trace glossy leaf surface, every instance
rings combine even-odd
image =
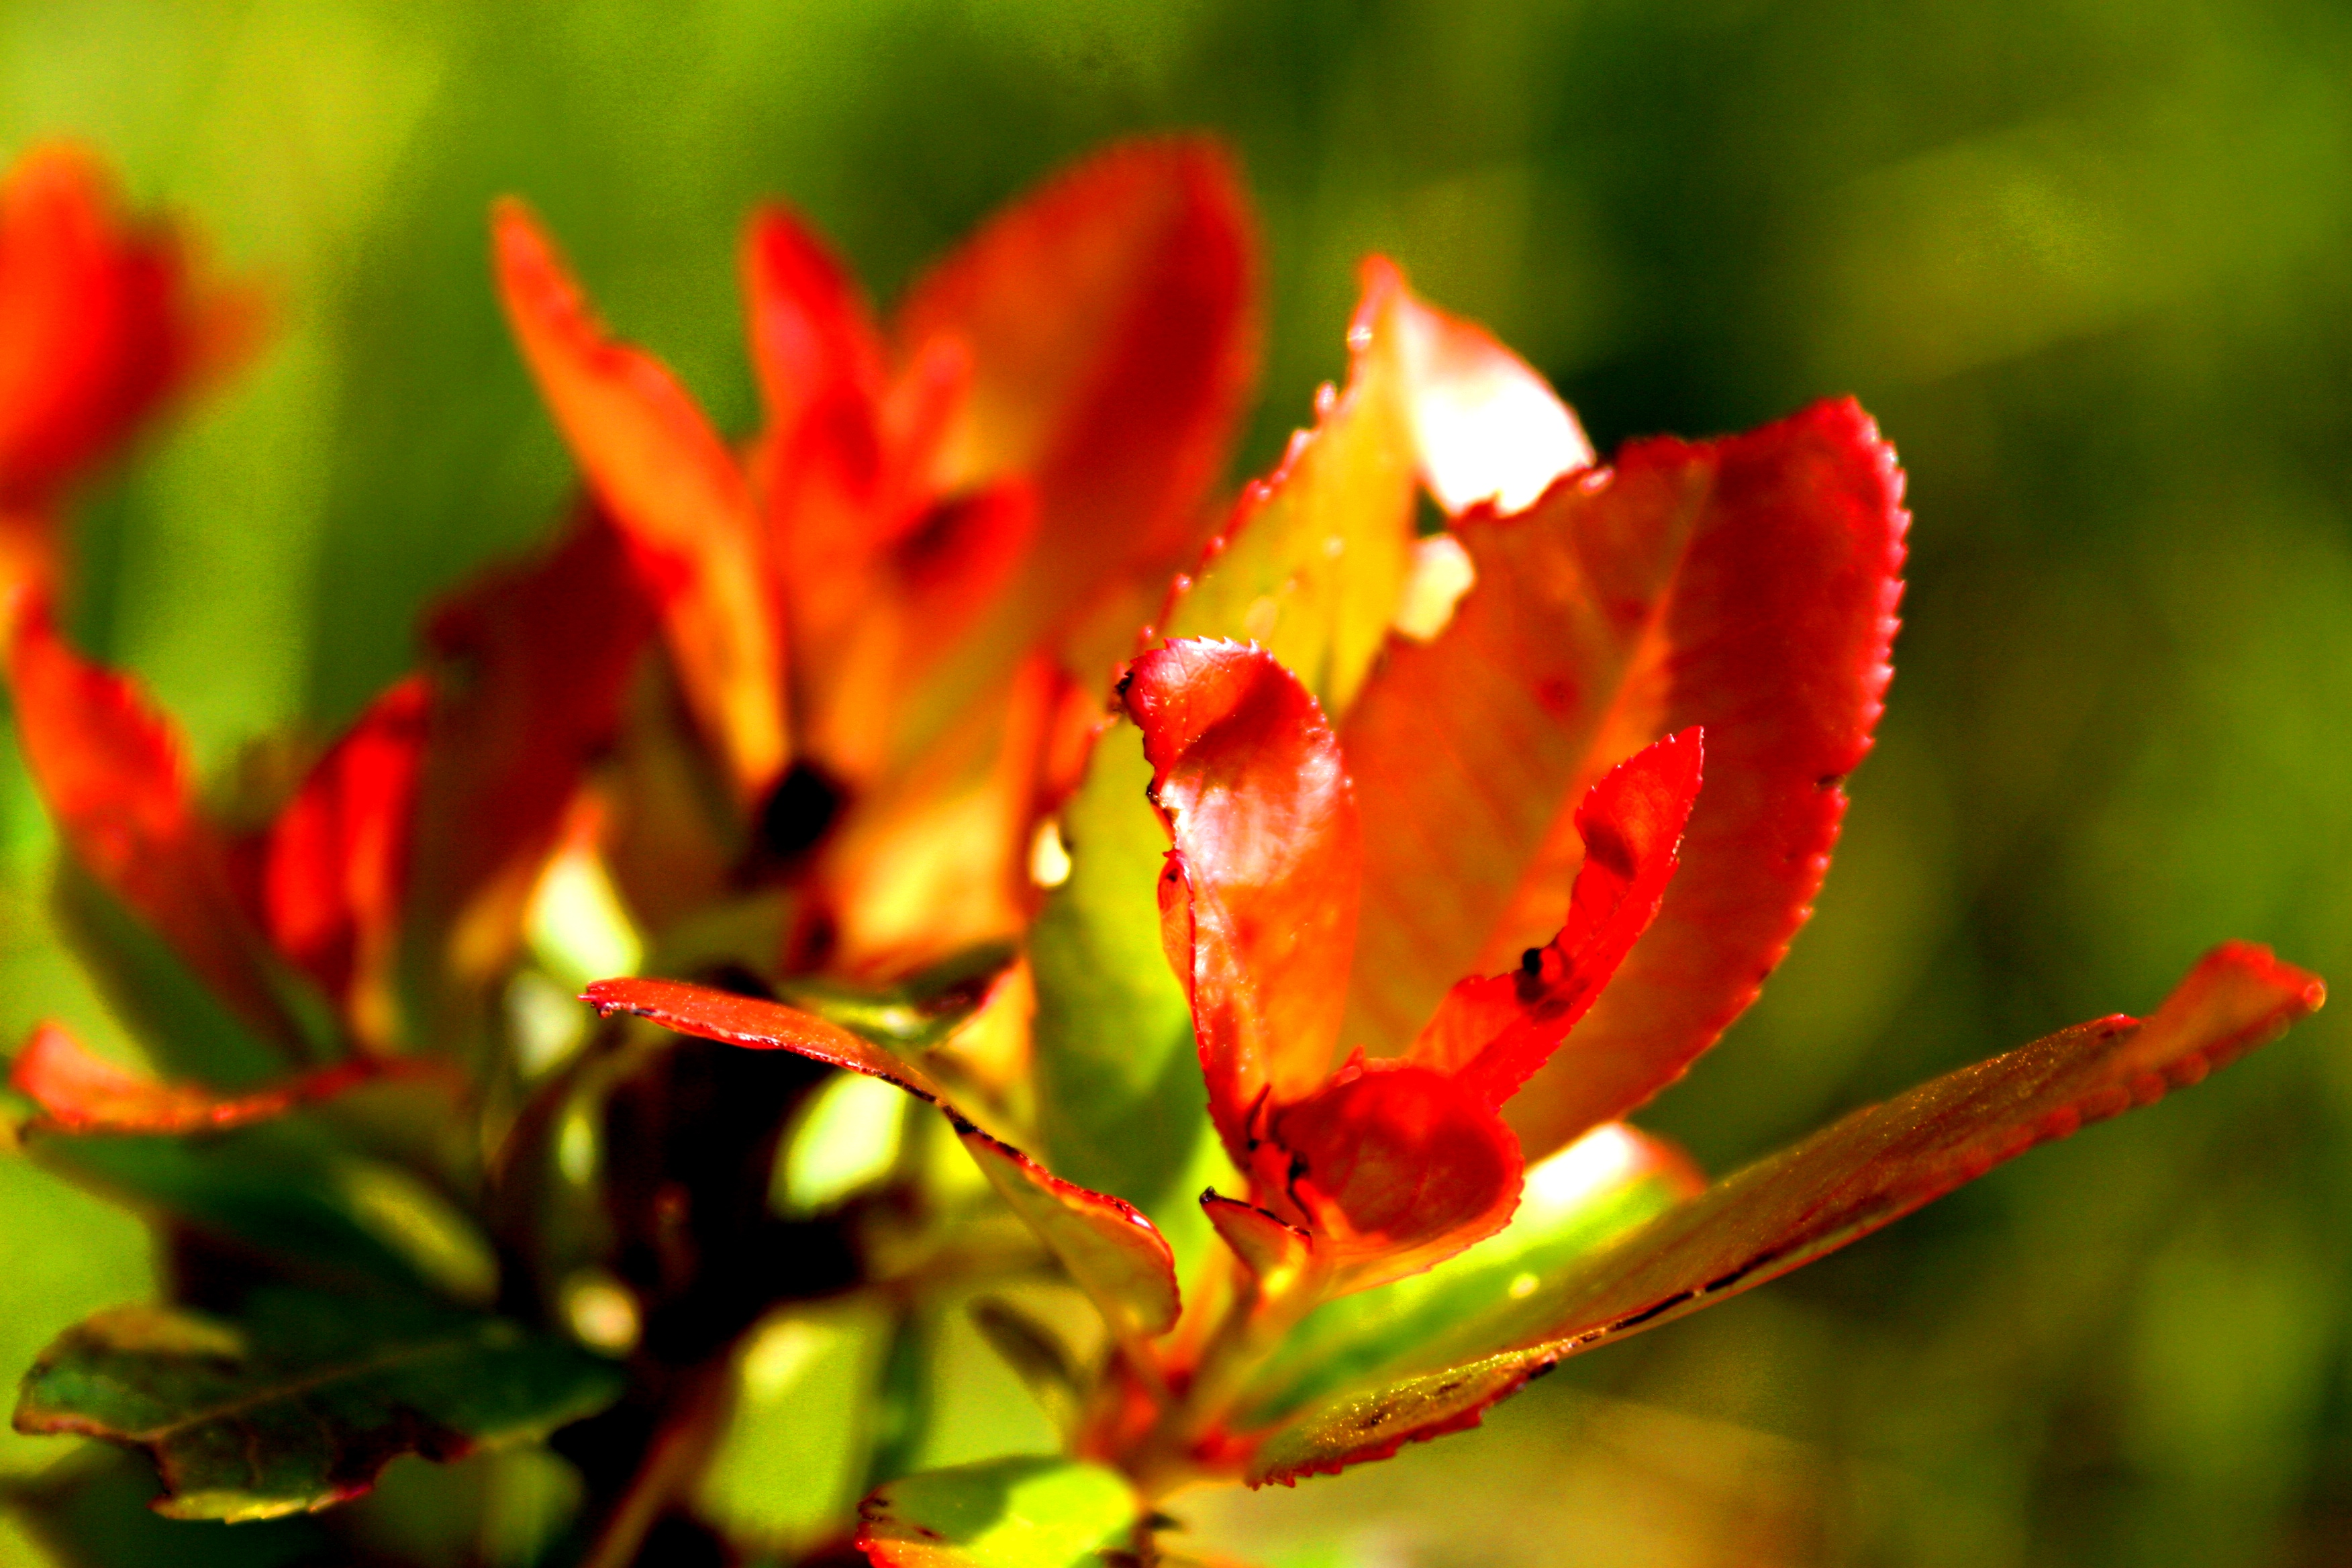
[[[1277,471],[1248,487],[1219,542],[1172,605],[1160,629],[1171,637],[1222,637],[1259,643],[1303,682],[1328,713],[1344,713],[1386,637],[1408,572],[1415,527],[1416,478],[1400,319],[1410,307],[1402,279],[1383,262],[1365,268],[1363,293],[1349,334],[1351,354],[1347,388],[1319,406],[1315,428],[1296,435]]]
[[[1395,642],[1349,712],[1341,736],[1365,812],[1365,896],[1349,1009],[1349,1037],[1384,1053],[1402,1048],[1460,974],[1499,972],[1557,929],[1582,855],[1571,807],[1610,767],[1660,734],[1704,725],[1712,785],[1692,815],[1678,873],[1652,930],[1565,1048],[1512,1104],[1510,1115],[1531,1152],[1549,1149],[1642,1101],[1678,1073],[1751,998],[1809,908],[1843,810],[1841,782],[1865,752],[1887,677],[1905,518],[1892,455],[1852,403],[1829,403],[1750,434],[1703,444],[1655,439],[1627,446],[1611,468],[1567,477],[1521,515],[1475,513],[1455,525],[1477,579],[1442,633],[1426,645]]]
[[[688,697],[745,800],[754,800],[780,775],[788,758],[782,644],[750,485],[729,449],[669,373],[647,354],[606,338],[548,238],[521,205],[509,201],[493,215],[499,281],[510,322],[540,387],[593,489],[632,542],[650,563],[662,590],[666,627]]]
[[[1139,1212],[1123,1201],[1064,1182],[1016,1150],[967,1125],[958,1126],[960,1139],[1000,1194],[1045,1243],[1124,1342],[1132,1346],[1173,1328],[1181,1304],[1175,1270],[1168,1244]]]
[[[236,1324],[161,1306],[120,1308],[85,1321],[50,1345],[26,1377],[15,1421],[22,1433],[79,1433],[142,1447],[155,1458],[166,1489],[158,1510],[184,1519],[252,1520],[315,1510],[367,1491],[386,1462],[405,1453],[449,1461],[484,1446],[540,1435],[600,1408],[621,1392],[620,1370],[561,1342],[536,1336],[509,1320],[441,1311],[387,1300],[278,1291],[259,1294]]]
[[[857,1544],[877,1568],[1106,1568],[1106,1552],[1126,1552],[1142,1509],[1131,1485],[1116,1471],[1074,1460],[1041,1457],[1006,1458],[919,1474],[887,1483],[862,1505]]]
[[[1304,1099],[1331,1070],[1353,935],[1356,884],[1361,854],[1353,795],[1335,740],[1308,692],[1264,650],[1225,642],[1174,642],[1136,659],[1122,693],[1129,711],[1142,729],[1153,770],[1152,795],[1174,844],[1160,882],[1163,944],[1170,963],[1188,983],[1212,1113],[1236,1164],[1250,1168],[1249,1119],[1268,1097],[1277,1104]]]
[[[2325,1000],[2321,983],[2253,946],[2234,943],[2214,950],[2147,1021],[2116,1017],[2077,1026],[1853,1114],[1790,1149],[1752,1165],[1625,1236],[1599,1255],[1538,1270],[1536,1284],[1490,1310],[1459,1321],[1359,1391],[1318,1403],[1268,1436],[1247,1467],[1250,1482],[1286,1481],[1393,1453],[1402,1444],[1475,1424],[1486,1407],[1565,1356],[1762,1283],[1904,1215],[2032,1147],[2185,1086],[2278,1034]]]

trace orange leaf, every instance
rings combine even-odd
[[[1420,1272],[1506,1226],[1520,1196],[1521,1161],[1517,1142],[1476,1085],[1419,1064],[1389,1061],[1352,1065],[1315,1093],[1273,1112],[1268,1131],[1285,1168],[1281,1189],[1308,1223],[1318,1265],[1331,1271],[1333,1290],[1362,1290]]]
[[[690,704],[727,763],[741,800],[753,803],[779,778],[788,759],[782,644],[751,489],[733,457],[674,377],[649,355],[605,337],[547,237],[523,206],[508,199],[493,213],[499,282],[510,323],[539,385],[590,484],[646,563],[661,592],[666,631]]]
[[[1342,740],[1365,811],[1365,900],[1348,1032],[1386,1053],[1402,1047],[1461,973],[1498,972],[1555,931],[1583,855],[1570,808],[1606,771],[1659,733],[1703,724],[1714,783],[1692,814],[1677,874],[1654,926],[1564,1048],[1512,1103],[1508,1115],[1534,1155],[1640,1103],[1673,1079],[1744,1008],[1808,911],[1843,810],[1840,782],[1865,753],[1886,682],[1905,521],[1892,455],[1857,406],[1841,401],[1745,436],[1696,445],[1664,439],[1629,445],[1612,468],[1564,478],[1524,514],[1475,513],[1457,527],[1477,577],[1443,632],[1426,645],[1395,641],[1349,714]]]
[[[408,914],[423,957],[470,984],[501,970],[518,938],[529,894],[555,843],[589,764],[609,746],[619,721],[622,693],[651,627],[652,612],[628,566],[622,542],[609,525],[590,512],[545,555],[489,572],[434,609],[425,633],[435,664],[428,741],[422,773]]]
[[[1015,474],[1030,477],[1039,495],[1040,534],[1004,628],[1004,647],[1027,647],[1045,627],[1067,624],[1101,591],[1129,573],[1163,572],[1197,546],[1211,520],[1200,506],[1221,465],[1256,363],[1255,249],[1244,199],[1224,153],[1209,141],[1175,139],[1117,146],[1059,175],[1002,213],[916,286],[898,315],[895,335],[901,364],[913,363],[937,340],[959,342],[970,352],[971,388],[945,437],[934,484],[950,492]]]

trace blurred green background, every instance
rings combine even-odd
[[[1906,457],[1916,521],[1898,681],[1817,920],[1755,1014],[1646,1118],[1721,1170],[1866,1099],[2087,1016],[2147,1009],[2210,942],[2240,935],[2352,984],[2352,20],[2337,0],[2232,6],[2185,0],[1432,1],[1371,5],[1077,0],[634,0],[487,6],[435,0],[15,0],[0,6],[0,152],[67,132],[116,159],[138,195],[198,220],[222,262],[270,282],[280,331],[258,366],[184,423],[79,518],[84,639],[146,677],[213,766],[272,726],[338,724],[403,668],[422,600],[550,523],[571,480],[498,321],[485,273],[484,204],[519,190],[551,219],[614,323],[665,355],[728,426],[749,420],[732,247],[748,205],[778,193],[810,212],[884,298],[992,205],[1099,139],[1146,126],[1213,126],[1239,148],[1263,209],[1272,301],[1268,375],[1244,463],[1262,468],[1341,360],[1355,258],[1385,248],[1433,299],[1487,321],[1562,386],[1604,450],[1632,434],[1738,429],[1832,392],[1858,393]],[[2318,1563],[2352,1558],[2352,1016],[2343,1002],[2282,1044],[2177,1100],[2043,1152],[1833,1260],[1717,1310],[1576,1363],[1473,1435],[1297,1493],[1201,1507],[1279,1563]],[[146,1289],[145,1244],[130,1220],[0,1161],[0,1358],[15,1367],[76,1314]],[[0,762],[0,1030],[56,1012],[106,1032],[39,914],[50,841],[10,745]],[[9,1436],[0,1464],[21,1472],[56,1450]]]

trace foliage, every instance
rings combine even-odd
[[[153,1215],[172,1251],[171,1306],[105,1313],[60,1338],[28,1380],[18,1425],[131,1439],[157,1453],[172,1512],[236,1519],[320,1506],[364,1490],[387,1460],[548,1432],[589,1483],[578,1524],[546,1550],[603,1563],[651,1558],[695,1510],[722,1433],[817,1357],[846,1356],[867,1501],[856,1542],[875,1562],[1072,1563],[1106,1552],[1180,1560],[1151,1505],[1196,1480],[1295,1481],[1458,1428],[1566,1355],[1731,1294],[1855,1238],[2040,1142],[2199,1078],[2320,1005],[2319,982],[2247,945],[2218,948],[2154,1016],[2084,1024],[1866,1111],[1704,1191],[1683,1155],[1622,1123],[1748,1006],[1810,910],[1885,689],[1906,521],[1892,453],[1850,402],[1713,443],[1634,442],[1604,467],[1544,381],[1480,329],[1420,302],[1385,261],[1365,266],[1348,386],[1228,513],[1207,500],[1254,355],[1255,268],[1244,205],[1215,148],[1180,140],[1116,147],[1017,204],[913,289],[887,337],[803,222],[763,212],[744,249],[762,426],[739,451],[654,359],[607,336],[534,218],[510,204],[494,215],[498,281],[516,337],[586,480],[564,539],[436,612],[425,669],[391,687],[334,746],[201,798],[167,721],[57,629],[63,485],[47,453],[104,451],[184,375],[68,405],[70,432],[16,448],[7,661],[27,763],[68,847],[92,969],[152,1034],[163,1082],[110,1067],[49,1025],[16,1058],[26,1148]],[[71,235],[139,254],[93,170],[62,151],[28,162],[12,190],[63,184],[72,224],[10,205],[5,309],[44,321]],[[1053,1412],[1069,1458],[942,1452],[964,1311]],[[828,1068],[894,1084],[945,1116],[880,1100],[846,1139],[892,1152],[809,1214],[772,1200],[781,1172],[814,1156]],[[116,268],[71,296],[161,291],[140,329],[54,362],[102,383],[130,364],[205,363],[200,286]],[[607,1026],[565,1041],[518,1002],[598,944],[667,973],[590,986]],[[891,1346],[880,1358],[776,1314],[823,1297],[867,1311]],[[817,1553],[847,1542],[850,1519],[819,1513],[739,1548]]]

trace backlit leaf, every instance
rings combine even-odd
[[[1247,1466],[1250,1483],[1287,1480],[1392,1454],[1402,1444],[1475,1424],[1486,1407],[1568,1355],[1763,1283],[1904,1215],[2030,1148],[2188,1085],[2278,1034],[2325,1000],[2321,983],[2256,947],[2234,943],[2214,950],[2147,1021],[2113,1017],[2074,1026],[1853,1114],[1791,1148],[1757,1163],[1619,1238],[1603,1252],[1536,1268],[1536,1283],[1484,1311],[1456,1320],[1355,1392],[1318,1401],[1267,1435]]]
[[[446,1462],[484,1446],[539,1436],[603,1407],[621,1392],[620,1369],[505,1319],[451,1312],[394,1300],[269,1290],[257,1295],[236,1323],[164,1307],[116,1308],[69,1330],[44,1352],[26,1377],[15,1420],[19,1432],[85,1434],[142,1447],[155,1459],[166,1489],[158,1511],[185,1519],[253,1520],[316,1510],[365,1492],[389,1460],[410,1452]]]
[[[1429,643],[1394,642],[1348,715],[1341,737],[1364,811],[1365,891],[1347,1037],[1381,1054],[1402,1049],[1462,974],[1498,973],[1558,930],[1582,854],[1571,808],[1609,768],[1662,734],[1704,725],[1712,785],[1692,814],[1677,874],[1653,928],[1553,1061],[1513,1101],[1508,1114],[1532,1153],[1553,1148],[1644,1100],[1675,1076],[1747,1005],[1809,909],[1844,807],[1840,783],[1866,752],[1886,680],[1904,525],[1897,469],[1868,419],[1851,402],[1825,404],[1748,435],[1695,445],[1663,439],[1630,444],[1611,468],[1564,478],[1524,514],[1474,513],[1455,525],[1477,578],[1443,632]]]
[[[551,410],[597,495],[651,568],[662,599],[666,628],[688,698],[712,744],[727,758],[740,799],[755,802],[782,773],[788,758],[782,644],[751,489],[732,455],[681,386],[650,355],[606,338],[548,238],[524,207],[509,199],[493,214],[498,279],[512,328]]]
[[[877,1568],[1107,1568],[1106,1552],[1125,1552],[1137,1528],[1142,1506],[1127,1479],[1106,1468],[1062,1458],[1039,1457],[998,1459],[903,1478],[879,1488],[862,1506],[857,1544]]]
[[[1038,496],[1039,535],[1000,628],[1001,647],[1025,647],[1122,577],[1163,574],[1196,547],[1211,520],[1201,503],[1220,468],[1256,363],[1255,246],[1244,199],[1224,153],[1207,141],[1174,139],[1117,146],[1060,174],[1003,211],[914,286],[894,322],[898,363],[910,364],[939,340],[959,342],[969,352],[970,389],[945,436],[937,481],[950,492],[1016,474],[1028,476]]]

